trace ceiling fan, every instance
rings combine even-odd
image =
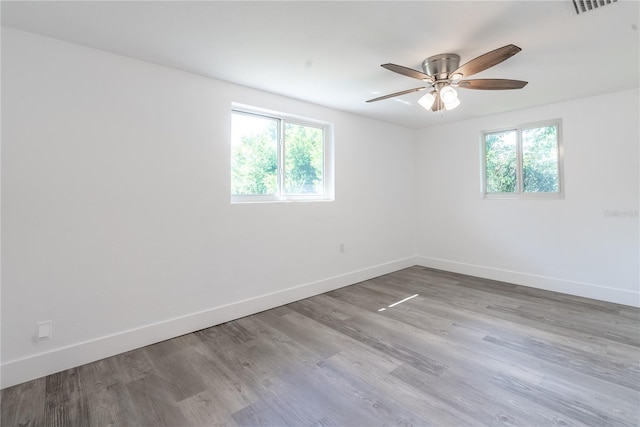
[[[526,81],[503,79],[479,79],[465,80],[463,79],[485,70],[502,62],[521,51],[519,47],[509,44],[475,58],[460,66],[460,55],[449,53],[432,56],[424,60],[422,64],[423,72],[395,64],[388,63],[380,65],[391,71],[423,81],[427,86],[419,87],[402,91],[371,99],[365,102],[374,102],[419,91],[431,90],[418,101],[422,106],[435,112],[444,109],[451,110],[460,104],[455,87],[460,88],[482,90],[497,90],[520,89],[527,85]]]

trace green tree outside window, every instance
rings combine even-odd
[[[257,114],[234,111],[232,115],[231,174],[231,194],[238,196],[266,196],[270,195],[292,196],[324,195],[325,136],[323,127],[309,124],[301,124],[288,121],[281,118],[264,116]]]
[[[559,137],[559,123],[553,123],[547,125],[527,127],[484,134],[484,192],[488,194],[560,193],[560,160]]]

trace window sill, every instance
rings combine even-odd
[[[320,196],[289,196],[285,197],[267,196],[231,196],[231,204],[254,204],[277,203],[324,202],[330,202],[334,201],[334,197]]]
[[[486,200],[551,200],[560,200],[564,199],[564,193],[483,193],[482,198]]]

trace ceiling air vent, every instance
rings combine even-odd
[[[599,8],[613,3],[617,2],[617,0],[572,0],[576,13],[579,14]]]

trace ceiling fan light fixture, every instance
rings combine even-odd
[[[449,86],[444,86],[440,91],[440,95],[441,99],[445,105],[451,103],[453,103],[456,99],[457,101],[457,93],[453,87]]]
[[[463,75],[459,73],[453,73],[455,74],[451,75],[450,80],[454,83],[458,82],[459,81],[463,78]]]
[[[419,99],[418,102],[421,106],[428,110],[430,110],[432,106],[435,101],[435,98],[434,93],[436,92],[432,92],[426,94]]]
[[[460,105],[460,100],[457,98],[456,97],[453,101],[444,103],[446,111],[447,109],[448,111],[453,109]]]

